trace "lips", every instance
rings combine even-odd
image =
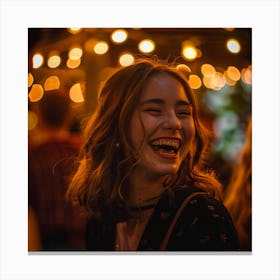
[[[156,154],[162,158],[167,159],[176,159],[177,157],[178,151],[181,145],[181,140],[178,138],[163,137],[155,139],[150,143],[153,150]]]

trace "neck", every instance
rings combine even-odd
[[[129,181],[130,188],[129,189],[129,204],[133,207],[143,207],[141,206],[156,204],[159,198],[165,189],[165,182],[168,180],[169,176],[163,176],[155,178],[151,178],[150,176],[146,176],[146,174],[139,174],[139,171],[134,170],[131,175]]]

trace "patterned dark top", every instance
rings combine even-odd
[[[234,251],[238,250],[237,245],[237,236],[235,228],[230,215],[226,208],[216,199],[205,194],[201,194],[192,198],[183,211],[176,224],[168,242],[166,251]],[[199,190],[195,188],[185,188],[176,190],[172,203],[170,203],[170,198],[167,194],[163,195],[159,202],[156,206],[154,211],[140,240],[137,251],[160,251],[160,246],[177,210],[186,196],[194,192]],[[92,220],[88,225],[87,236],[87,249],[94,251],[113,251],[115,232],[115,227],[108,228],[100,227],[101,223]]]

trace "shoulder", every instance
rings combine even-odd
[[[235,228],[233,222],[229,213],[222,203],[213,197],[205,193],[193,191],[182,199],[182,203],[187,202],[183,207],[182,211],[174,228],[173,237],[174,243],[179,242],[181,247],[183,243],[190,250],[237,250],[237,237]]]

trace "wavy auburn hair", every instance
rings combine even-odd
[[[204,170],[203,164],[208,145],[209,136],[206,129],[199,120],[198,111],[193,92],[190,87],[185,75],[179,68],[166,62],[143,59],[137,61],[132,65],[115,72],[106,82],[101,90],[97,108],[89,120],[84,131],[84,139],[79,158],[79,166],[71,181],[67,194],[69,198],[78,203],[95,218],[99,219],[116,220],[118,215],[118,209],[127,209],[126,200],[127,179],[131,171],[137,164],[134,151],[129,137],[130,121],[132,114],[137,108],[142,91],[148,80],[155,74],[166,73],[178,80],[184,88],[188,99],[192,106],[195,126],[195,140],[188,155],[182,163],[179,169],[176,180],[173,184],[167,187],[171,190],[178,185],[194,185],[205,190],[214,196],[219,197],[219,183],[213,174]]]
[[[234,167],[232,176],[228,187],[224,195],[224,203],[231,215],[235,224],[239,239],[239,246],[241,250],[251,250],[252,243],[251,228],[252,220],[252,119],[250,118],[248,122],[246,136],[246,141],[243,147],[240,151],[238,164]]]

